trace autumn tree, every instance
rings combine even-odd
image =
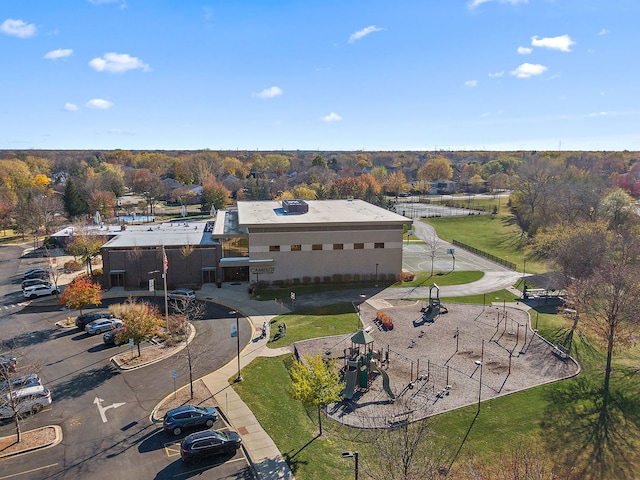
[[[322,435],[322,431],[321,408],[325,405],[340,400],[342,391],[344,387],[344,382],[340,382],[337,374],[336,359],[326,359],[320,354],[303,359],[302,361],[295,360],[290,372],[292,383],[292,390],[291,394],[293,398],[300,401],[305,405],[317,408],[320,435]]]
[[[562,273],[567,285],[571,279],[585,279],[592,275],[605,259],[612,240],[612,232],[608,230],[608,225],[604,222],[591,222],[586,221],[568,225],[560,225],[539,231],[532,244],[536,256],[547,260]]]
[[[113,215],[114,209],[116,204],[116,200],[115,196],[111,191],[99,190],[92,193],[89,199],[88,205],[89,203],[90,212],[99,212],[103,219]]]
[[[631,221],[635,222],[638,214],[634,203],[634,199],[627,193],[621,189],[616,189],[604,197],[600,203],[598,210],[598,216],[606,220],[609,224],[610,228],[617,229],[624,225],[628,225]]]
[[[86,265],[88,274],[92,276],[92,262],[94,258],[100,255],[102,246],[107,240],[105,236],[101,235],[97,235],[92,232],[88,226],[78,225],[74,227],[72,239],[66,249],[69,254],[81,259]]]
[[[101,304],[102,300],[102,290],[100,285],[92,282],[90,278],[85,276],[78,276],[66,287],[58,299],[58,303],[69,308],[78,309],[82,316],[82,309],[90,305],[96,306]]]
[[[410,187],[403,172],[400,169],[390,174],[387,180],[387,191],[395,194],[396,200],[397,202],[398,195],[409,191]]]
[[[214,177],[209,177],[203,184],[202,188],[201,203],[201,207],[202,211],[207,212],[211,210],[211,206],[217,209],[223,209],[226,205],[230,196],[230,192],[222,185],[216,181]]]
[[[417,172],[417,179],[421,182],[423,190],[427,190],[426,185],[433,181],[440,180],[450,180],[453,176],[453,168],[451,167],[451,163],[446,157],[437,157],[427,161]]]
[[[127,343],[129,339],[133,339],[133,344],[137,346],[138,356],[141,356],[140,347],[141,343],[151,338],[156,334],[158,325],[162,322],[162,317],[157,307],[145,301],[137,302],[131,298],[123,304],[117,304],[109,307],[110,312],[115,316],[123,320],[125,327],[123,331],[119,332],[116,339],[120,343]]]

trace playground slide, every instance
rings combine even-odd
[[[377,371],[382,377],[383,388],[392,400],[396,399],[395,395],[390,388],[390,383],[388,374],[378,366],[375,362],[370,362],[370,369]]]
[[[356,368],[352,369],[348,369],[345,373],[346,385],[343,394],[344,399],[348,399],[348,400],[352,399],[355,390],[357,379],[357,374],[358,372]]]
[[[439,305],[435,306],[430,305],[427,310],[423,315],[423,321],[428,322],[433,322],[437,316],[438,316],[440,311],[440,307]]]

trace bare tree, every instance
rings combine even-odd
[[[28,386],[34,385],[32,375],[26,375],[18,376],[15,371],[15,362],[25,357],[20,353],[19,348],[13,348],[7,353],[3,353],[4,357],[3,362],[0,366],[0,411],[3,417],[12,418],[14,423],[17,441],[18,443],[22,441],[22,423],[29,415],[39,412],[44,406],[40,403],[35,403],[32,405],[24,405],[24,399],[18,395],[19,391]],[[36,375],[41,371],[41,365],[32,365],[25,366],[27,370]]]
[[[193,379],[193,361],[194,357],[189,340],[190,324],[194,320],[203,318],[207,308],[203,302],[182,299],[172,302],[172,307],[176,313],[172,316],[174,321],[174,328],[171,329],[172,334],[181,336],[185,344],[185,348],[189,374],[190,394],[192,399],[194,398]]]
[[[362,470],[371,478],[375,480],[441,480],[448,477],[448,456],[446,450],[439,446],[428,419],[411,422],[410,414],[406,414],[406,409],[400,400],[395,406],[394,422],[390,428],[364,430],[361,436],[363,442],[372,445],[371,451],[375,451],[376,455],[371,458],[362,458]]]
[[[433,232],[425,241],[430,259],[431,259],[431,269],[430,276],[432,277],[434,274],[434,262],[437,255],[440,247],[442,243],[441,239]]]

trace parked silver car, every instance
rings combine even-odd
[[[113,329],[115,329],[124,325],[123,321],[119,319],[111,318],[100,318],[102,319],[95,320],[91,322],[85,326],[85,332],[91,335],[94,335],[107,332]]]

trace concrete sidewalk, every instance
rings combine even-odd
[[[237,364],[235,359],[220,369],[205,376],[202,380],[226,415],[228,421],[242,436],[245,447],[259,480],[282,479],[294,479],[292,472],[273,441],[264,430],[249,408],[244,403],[227,381],[237,374]],[[269,349],[266,345],[266,339],[258,339],[264,321],[268,323],[275,316],[289,311],[281,303],[273,301],[256,301],[249,298],[246,282],[238,285],[225,284],[223,288],[217,288],[212,284],[206,284],[198,293],[198,298],[213,301],[227,306],[242,313],[252,323],[254,334],[253,341],[241,351],[241,369],[258,356],[277,356],[290,352],[291,348]]]

